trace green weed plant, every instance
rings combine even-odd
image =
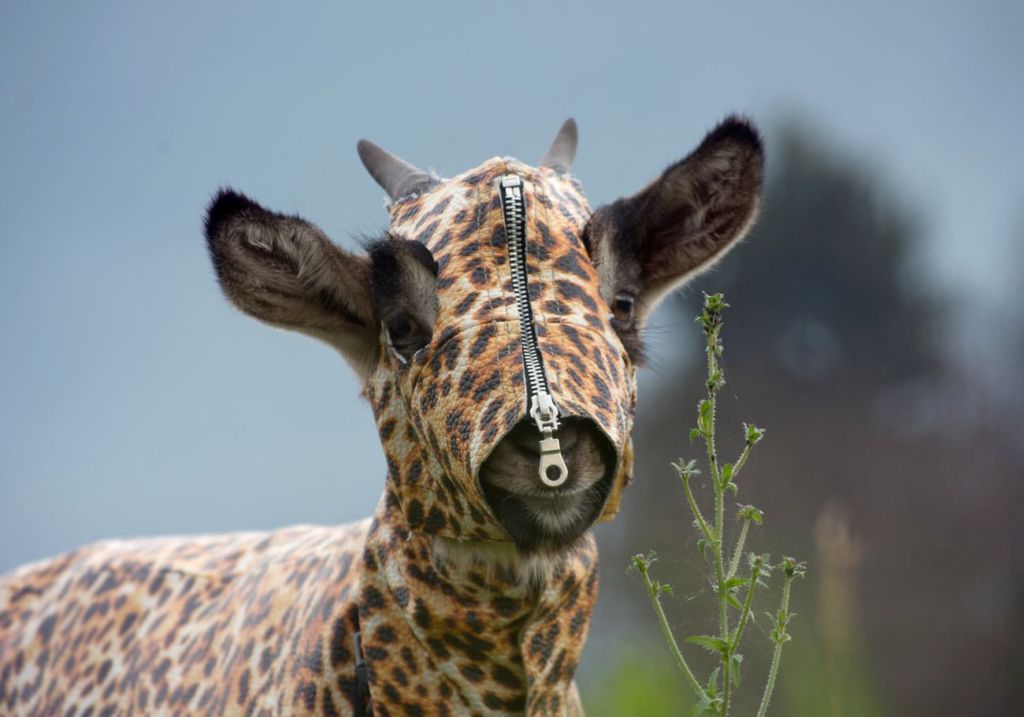
[[[703,560],[709,565],[712,591],[717,598],[719,631],[714,635],[690,635],[683,642],[700,647],[718,657],[718,664],[706,679],[699,679],[687,661],[668,621],[662,605],[662,595],[671,594],[671,587],[652,577],[650,568],[655,561],[654,552],[633,556],[632,565],[642,579],[666,641],[685,682],[695,694],[697,701],[690,713],[691,717],[706,715],[727,717],[735,690],[741,686],[743,656],[739,650],[752,616],[755,592],[768,589],[767,581],[776,571],[782,575],[780,608],[773,614],[765,614],[771,626],[769,635],[774,647],[756,717],[766,716],[777,679],[784,645],[791,639],[788,629],[793,616],[790,610],[790,594],[793,581],[805,575],[806,565],[788,556],[773,564],[769,555],[744,551],[751,527],[762,525],[764,513],[753,505],[739,505],[735,518],[740,526],[730,547],[727,533],[726,496],[737,497],[739,488],[737,480],[753,449],[764,437],[766,431],[752,424],[743,424],[744,446],[734,463],[720,463],[716,447],[716,400],[726,380],[721,366],[723,313],[728,306],[721,294],[705,295],[702,313],[696,319],[705,334],[707,363],[706,396],[697,405],[697,426],[690,431],[690,440],[704,443],[709,481],[714,493],[710,521],[701,508],[693,489],[701,472],[696,459],[674,463],[698,534],[697,547]]]

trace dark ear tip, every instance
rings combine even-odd
[[[241,213],[249,210],[258,209],[258,205],[243,194],[235,191],[228,186],[220,189],[210,203],[207,209],[204,222],[205,235],[208,242],[212,242],[220,234],[221,230],[227,222]]]
[[[755,123],[750,118],[740,115],[730,115],[717,125],[708,135],[705,141],[710,143],[729,142],[746,147],[753,153],[759,155],[764,153],[764,144],[763,139]]]

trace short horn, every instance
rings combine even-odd
[[[387,193],[393,202],[417,192],[422,191],[435,183],[435,178],[423,171],[381,148],[366,139],[357,142],[357,150],[361,160],[372,177]]]
[[[560,173],[566,173],[570,172],[576,152],[578,140],[578,132],[577,125],[574,119],[570,118],[563,123],[541,162],[540,166],[550,168]]]

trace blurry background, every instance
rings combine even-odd
[[[726,292],[726,386],[719,429],[739,448],[739,421],[752,420],[769,430],[742,479],[741,497],[768,513],[753,547],[808,559],[810,575],[795,591],[796,618],[773,710],[784,715],[907,715],[1024,713],[1024,549],[1024,312],[1024,199],[1021,140],[1024,11],[1018,2],[751,3],[591,3],[383,4],[355,11],[340,3],[33,3],[11,0],[0,12],[0,571],[101,537],[264,528],[299,522],[339,523],[372,512],[385,472],[368,408],[346,366],[328,348],[242,319],[218,294],[201,235],[201,213],[215,188],[228,182],[279,211],[302,213],[343,244],[384,226],[383,197],[355,159],[354,141],[366,135],[413,162],[452,175],[498,153],[536,162],[565,116],[578,117],[582,140],[576,170],[595,206],[638,189],[729,111],[753,115],[768,137],[769,176],[762,220],[746,244],[659,311],[649,332],[654,364],[643,376],[637,432],[638,474],[616,523],[601,528],[603,593],[579,677],[591,715],[676,715],[689,705],[638,582],[624,574],[629,554],[656,547],[658,576],[677,586],[670,613],[681,634],[705,632],[713,608],[670,460],[697,452],[686,437],[701,384],[700,335],[693,322],[702,290]],[[767,636],[757,627],[744,665],[749,691],[763,680]]]

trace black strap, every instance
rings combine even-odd
[[[363,655],[361,640],[361,632],[357,631],[354,635],[354,643],[356,666],[356,678],[355,713],[356,717],[373,717],[372,699],[369,688],[368,668]]]

